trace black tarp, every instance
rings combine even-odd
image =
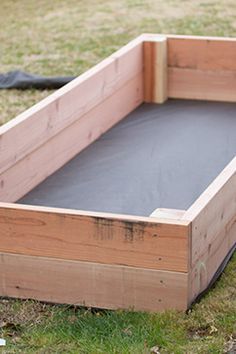
[[[67,208],[135,215],[148,216],[157,208],[188,209],[191,205],[230,161],[236,154],[236,104],[230,103],[172,100],[168,100],[164,105],[144,104],[130,114],[43,182],[22,199],[21,203]]]
[[[51,77],[46,77],[28,73],[18,70],[14,70],[16,71],[11,71],[5,74],[0,74],[0,89],[57,89],[63,86],[75,78],[75,76]]]

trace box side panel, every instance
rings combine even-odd
[[[74,261],[35,257],[0,253],[0,260],[1,271],[0,278],[0,295],[7,296],[27,299],[27,298],[58,303],[64,303],[94,307],[112,309],[128,309],[150,311],[161,311],[167,309],[174,308],[180,310],[185,310],[187,305],[186,297],[187,287],[187,274],[183,273],[152,270],[139,268],[107,265]]]
[[[182,217],[187,220],[192,220],[192,246],[190,279],[189,290],[189,302],[192,302],[200,293],[206,289],[220,265],[236,241],[236,157],[231,162]]]
[[[0,175],[0,201],[9,202],[15,202],[63,165],[69,160],[91,143],[140,104],[143,99],[143,94],[142,73],[140,73],[129,81],[121,88],[108,98],[84,115],[73,124],[66,128],[32,152],[13,165]],[[11,146],[17,148],[12,139]]]
[[[171,98],[178,98],[212,100],[221,101],[236,102],[236,39],[224,39],[200,37],[190,38],[192,37],[176,37],[168,36],[168,96]]]
[[[0,244],[0,252],[11,253],[76,260],[109,264],[125,265],[137,267],[184,272],[188,272],[188,223],[176,220],[169,220],[116,215],[101,213],[88,213],[77,211],[67,211],[62,209],[37,207],[29,207],[18,205],[6,206],[2,204],[0,208],[1,239]]]
[[[61,131],[70,125],[76,122],[93,109],[112,96],[114,96],[132,80],[142,73],[143,69],[143,46],[141,38],[138,38],[108,58],[53,94],[21,114],[16,118],[11,121],[0,128],[0,173],[5,171],[23,158],[30,155],[31,152],[38,148]],[[100,117],[97,117],[97,125],[100,125]],[[130,90],[131,101],[134,93]],[[135,90],[142,86],[141,82],[135,89]],[[123,116],[118,116],[117,121],[123,118]],[[121,114],[128,114],[131,108],[126,112]],[[117,104],[112,108],[117,110]],[[137,105],[133,104],[133,110]],[[85,135],[89,132],[84,131]],[[109,130],[109,123],[107,128]]]

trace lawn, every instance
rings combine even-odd
[[[53,1],[39,0],[1,0],[0,13],[0,72],[18,69],[44,75],[78,75],[142,32],[170,33],[221,36],[236,36],[236,0],[145,0],[57,0]],[[151,314],[120,311],[103,311],[62,306],[47,305],[32,301],[0,300],[0,320],[1,336],[7,340],[6,349],[2,349],[2,353],[114,353],[121,354],[130,353],[145,354],[150,353],[152,347],[159,347],[160,353],[226,353],[232,347],[231,353],[236,353],[236,256],[235,254],[223,275],[212,290],[186,313],[171,311],[160,314]],[[23,91],[0,91],[0,121],[5,122],[52,92],[31,90]]]

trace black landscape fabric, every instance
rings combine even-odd
[[[200,195],[236,154],[236,103],[227,103],[175,100],[169,100],[164,105],[146,104],[142,105],[48,178],[18,202],[28,204],[125,214],[148,216],[157,208],[187,209]]]
[[[15,70],[4,74],[0,74],[0,89],[23,89],[21,90],[30,89],[41,89],[39,90],[48,89],[57,89],[63,86],[74,79],[76,76],[60,77],[46,77],[27,73],[19,70]]]

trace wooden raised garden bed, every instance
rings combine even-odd
[[[19,298],[29,298],[58,303],[64,303],[111,309],[130,308],[137,310],[157,311],[172,308],[184,310],[207,288],[221,264],[236,242],[236,146],[231,135],[236,119],[236,107],[232,102],[236,102],[236,40],[228,38],[212,38],[146,34],[139,37],[82,75],[0,128],[0,295]],[[161,156],[159,181],[153,188],[157,194],[164,161],[177,161],[179,167],[171,174],[171,163],[167,174],[171,181],[161,193],[166,196],[173,183],[181,183],[185,179],[180,191],[177,184],[170,193],[169,204],[158,202],[148,216],[134,211],[142,194],[151,183],[147,177],[133,193],[133,201],[129,190],[139,182],[138,172],[148,169],[141,162],[131,177],[122,180],[123,168],[114,169],[114,175],[120,174],[121,186],[130,183],[126,199],[115,197],[114,205],[119,202],[121,213],[99,210],[99,200],[107,201],[106,190],[116,185],[97,186],[92,193],[100,193],[92,211],[71,208],[52,207],[36,201],[43,195],[40,187],[41,182],[49,183],[52,174],[83,150],[82,155],[94,141],[129,114],[144,102],[142,106],[154,109],[163,125],[157,129],[156,140]],[[211,132],[214,127],[214,117],[219,111],[217,122],[227,121],[228,127],[224,141],[231,146],[230,155],[226,153],[228,145],[221,151],[221,128],[216,138],[215,156],[210,155],[203,168],[201,164],[191,173],[197,158],[190,158],[193,150],[174,148],[176,144],[187,138],[192,142],[198,125],[198,117],[193,120],[194,127],[187,130],[188,120],[178,108],[180,123],[174,123],[175,106],[180,101],[186,115],[193,108],[199,110],[199,121],[204,118],[204,107],[215,110],[205,127]],[[91,191],[96,182],[104,179],[95,171],[90,182],[86,176],[74,181],[75,186],[82,186],[75,200],[92,200]],[[217,162],[220,155],[227,156],[220,173],[207,167],[213,160]],[[142,148],[138,151],[138,142],[127,133],[129,142],[134,139],[133,157],[138,156],[146,162],[150,156],[142,157]],[[196,191],[193,202],[186,208],[182,208],[181,197]],[[199,193],[198,182],[202,173],[208,177],[203,184],[205,191]],[[174,207],[170,209],[172,194],[174,200],[176,191],[181,194]],[[166,108],[171,118],[163,121],[161,107]],[[120,140],[107,139],[104,151]],[[191,189],[187,183],[193,180],[196,174],[200,176]],[[151,160],[150,174],[156,167],[155,160]],[[212,146],[211,138],[205,138],[205,146]],[[197,147],[194,152],[197,157],[204,155]],[[162,151],[162,140],[168,154]],[[122,126],[122,134],[126,133],[126,126]],[[204,101],[211,101],[212,109]],[[127,124],[127,128],[132,129],[132,124]],[[45,194],[50,196],[50,187]],[[130,213],[125,213],[128,204]],[[131,156],[128,165],[133,161]]]

